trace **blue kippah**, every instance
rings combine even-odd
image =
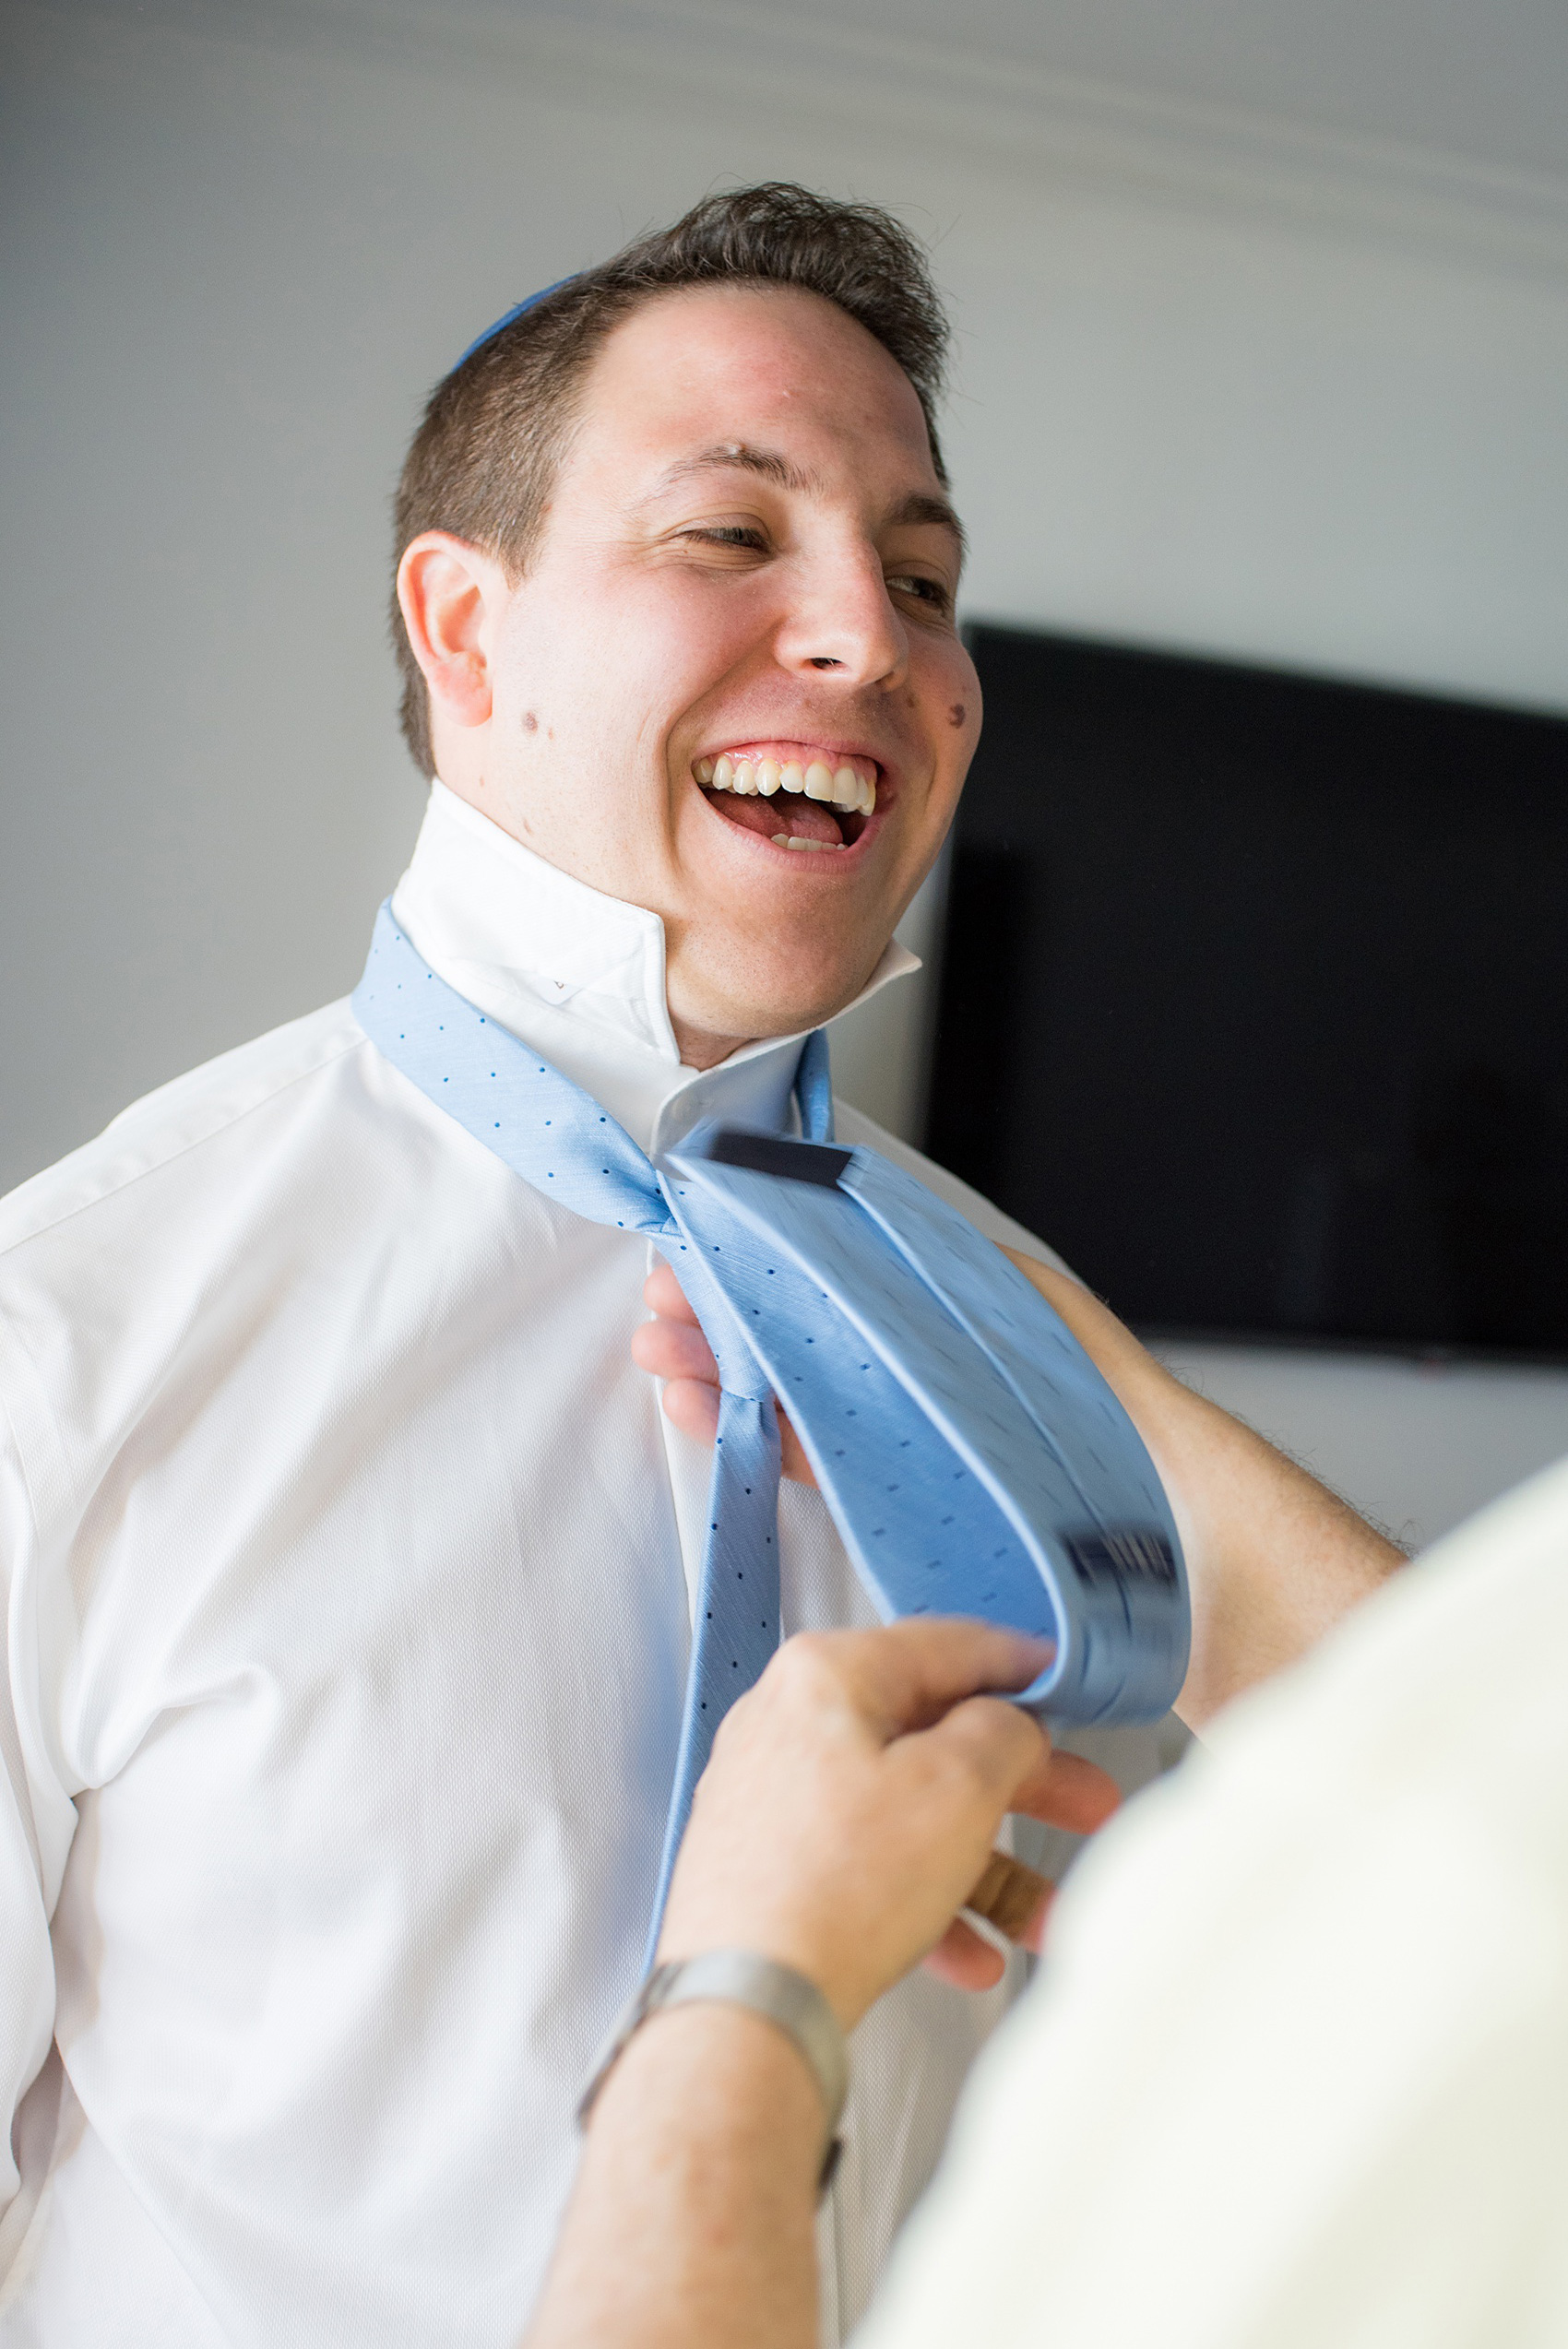
[[[516,303],[488,327],[465,350],[452,372],[514,322],[573,279],[569,278],[558,281]]]

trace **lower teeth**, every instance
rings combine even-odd
[[[781,834],[771,836],[772,844],[795,851],[827,852],[833,848],[843,848],[844,843],[832,844],[801,836]]]

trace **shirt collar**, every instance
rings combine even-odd
[[[391,900],[397,919],[433,968],[463,995],[540,1051],[592,1096],[651,1154],[669,1147],[703,1117],[720,1114],[775,1129],[790,1123],[790,1096],[804,1032],[749,1044],[707,1073],[683,1066],[667,1010],[663,921],[647,909],[606,896],[540,859],[436,780],[411,860]],[[856,1004],[920,967],[918,956],[891,942]]]

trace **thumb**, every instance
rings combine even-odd
[[[1037,1773],[1050,1750],[1043,1732],[1032,1717],[1004,1699],[980,1694],[956,1702],[938,1722],[898,1741],[921,1769],[935,1765],[956,1783],[963,1798],[972,1805],[978,1816],[992,1820],[986,1835],[1012,1805],[1015,1793]]]

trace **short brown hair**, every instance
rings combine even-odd
[[[833,201],[789,183],[769,183],[705,198],[671,227],[643,235],[609,260],[564,282],[472,349],[434,389],[409,452],[395,502],[394,565],[413,539],[428,529],[444,529],[493,555],[519,575],[537,540],[584,376],[607,335],[643,298],[666,290],[720,282],[773,284],[810,290],[833,303],[867,329],[900,364],[921,400],[938,476],[946,481],[935,424],[950,333],[923,249],[888,212],[873,206]],[[401,723],[406,741],[422,773],[434,774],[427,689],[403,625],[394,586],[391,631],[402,680]]]

